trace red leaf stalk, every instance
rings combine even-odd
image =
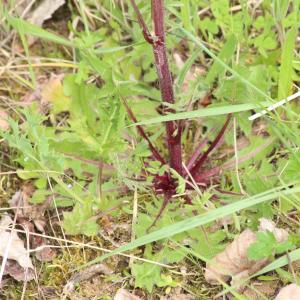
[[[224,135],[227,128],[230,122],[232,114],[228,114],[226,121],[218,134],[207,150],[198,160],[192,168],[191,171],[190,171],[193,177],[196,178],[199,176],[199,172],[201,171],[201,167],[206,160],[208,156],[217,146]]]
[[[144,138],[147,142],[150,149],[154,157],[163,165],[167,164],[166,163],[165,161],[158,151],[154,146],[146,134],[142,127],[143,126],[137,125],[137,129],[142,138]],[[129,116],[135,124],[136,122],[137,124],[137,120],[133,112],[129,106],[125,98],[122,98],[122,100]]]

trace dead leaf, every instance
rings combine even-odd
[[[30,11],[25,15],[29,17],[22,16],[26,18],[26,20],[35,25],[41,27],[45,21],[51,18],[58,8],[65,4],[65,0],[44,0],[39,3],[39,5],[32,9],[32,4],[36,1],[30,1],[26,6],[22,5],[19,10],[20,11],[19,13],[21,17],[23,13],[22,9],[23,8]],[[34,44],[37,39],[36,37],[30,36],[27,40],[28,45],[30,46]],[[24,49],[18,44],[14,46],[15,50],[20,52]],[[29,1],[24,1],[27,2]]]
[[[300,298],[300,286],[295,284],[291,284],[281,289],[279,293],[274,300],[299,300]]]
[[[33,266],[27,250],[26,250],[24,246],[24,242],[20,239],[15,231],[8,230],[13,223],[13,221],[8,215],[4,215],[0,221],[0,256],[4,257],[7,246],[11,239],[11,243],[9,247],[8,255],[8,259],[12,259],[17,261],[24,269],[29,268],[33,268]]]
[[[8,275],[18,281],[29,281],[35,279],[34,269],[29,269],[25,270],[14,260],[9,259],[9,260],[6,261],[6,263],[3,275]],[[2,264],[2,260],[0,257],[0,265]],[[1,285],[0,287],[1,289]]]
[[[15,7],[14,9],[17,15],[20,16],[26,16],[30,10],[33,5],[34,5],[34,1],[28,0],[16,0],[15,3]]]
[[[8,119],[8,115],[5,111],[1,110],[0,111],[0,129],[3,130],[8,130],[10,128],[9,124],[7,120]]]
[[[247,255],[247,251],[250,245],[256,242],[256,233],[249,229],[245,229],[240,235],[236,237],[232,243],[227,246],[225,250],[217,255],[210,261],[206,264],[205,279],[211,284],[221,284],[220,280],[226,282],[231,278],[231,286],[239,287],[243,279],[245,279],[259,270],[268,263],[268,259],[264,259],[256,261],[250,260]],[[276,228],[275,223],[268,219],[262,218],[260,221],[259,231],[271,231],[279,243],[287,239],[288,233],[283,229]]]
[[[285,229],[277,228],[275,223],[274,222],[270,220],[265,218],[261,218],[260,220],[259,231],[269,231],[273,233],[275,238],[276,238],[277,242],[281,243],[282,242],[286,240],[287,240],[289,234],[288,233]]]
[[[45,232],[46,220],[45,222],[44,215],[45,211],[49,206],[52,201],[52,197],[46,198],[44,204],[36,205],[30,204],[29,199],[33,195],[34,191],[34,187],[31,183],[27,183],[23,185],[21,190],[17,191],[9,202],[10,206],[14,208],[14,212],[17,213],[17,220],[20,225],[24,228],[31,232],[35,232],[37,231],[43,233]],[[56,255],[56,251],[48,246],[47,240],[43,237],[34,235],[30,235],[30,243],[32,248],[34,249],[38,248],[38,250],[34,252],[36,257],[40,261],[51,261]]]
[[[196,298],[195,296],[187,294],[173,294],[175,295],[165,296],[160,298],[160,300],[180,300],[178,299],[183,300],[195,300]]]
[[[32,104],[35,101],[40,101],[41,97],[41,91],[44,85],[48,82],[49,78],[47,76],[43,75],[37,78],[37,83],[34,91],[30,90],[21,98],[20,105],[24,106],[28,106]]]
[[[121,288],[121,289],[118,290],[114,297],[114,300],[141,300],[141,298],[133,294],[126,290]]]
[[[227,216],[222,218],[221,218],[215,221],[213,225],[209,228],[209,232],[215,232],[222,228],[224,228],[226,226],[233,224],[233,220],[232,216]]]
[[[23,222],[23,219],[33,221],[36,227],[40,232],[44,232],[45,221],[44,218],[44,214],[46,210],[50,205],[53,199],[51,196],[45,198],[44,203],[35,205],[30,203],[30,199],[34,193],[35,189],[32,183],[28,182],[23,185],[21,189],[14,194],[9,202],[10,207],[13,208],[14,212],[17,213],[17,217],[19,222]]]
[[[274,295],[277,288],[277,282],[271,281],[270,282],[264,281],[254,281],[244,290],[243,295],[247,298],[245,299],[257,300],[261,300],[262,298],[262,293],[267,299],[271,299]]]
[[[45,21],[51,18],[55,11],[63,5],[64,5],[65,1],[66,0],[44,0],[37,6],[31,14],[30,19],[29,17],[28,21],[36,25],[41,27]]]
[[[34,240],[33,238],[32,241],[32,248],[36,249],[37,248],[39,250],[35,251],[35,256],[39,261],[46,262],[52,261],[56,255],[56,251],[48,245],[48,244],[47,240],[43,237],[39,236],[35,236]]]

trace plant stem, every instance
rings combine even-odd
[[[221,139],[222,139],[229,124],[231,119],[232,114],[228,114],[226,121],[218,134],[211,144],[206,152],[202,155],[191,169],[190,171],[193,177],[196,178],[199,176],[199,172],[201,171],[201,167],[206,160],[209,154],[214,150],[215,150]]]
[[[158,151],[154,146],[146,134],[142,127],[143,126],[137,125],[137,129],[142,138],[144,138],[147,142],[150,149],[155,159],[157,159],[163,165],[167,164],[166,163],[162,156],[160,155]],[[123,102],[129,116],[132,120],[133,122],[137,123],[137,120],[133,112],[129,106],[125,98],[121,98]]]
[[[144,37],[147,42],[152,45],[160,89],[161,93],[162,101],[171,104],[175,104],[172,79],[169,68],[165,43],[164,14],[164,0],[152,0],[152,18],[154,26],[155,37],[152,37],[134,0],[130,0],[137,16],[139,24],[143,32]],[[167,142],[170,160],[170,167],[178,172],[181,176],[183,172],[182,164],[181,133],[182,129],[180,123],[176,121],[170,121],[166,123]],[[174,110],[163,105],[163,113],[174,113]]]
[[[171,104],[175,104],[172,79],[168,63],[165,41],[164,18],[164,0],[152,0],[152,17],[154,25],[154,29],[156,40],[153,45],[153,49],[160,88],[161,93],[163,101]],[[183,170],[182,165],[181,133],[182,129],[179,122],[170,121],[172,122],[166,122],[167,140],[170,158],[170,166],[174,169],[181,175]],[[164,113],[170,112],[174,113],[174,110],[164,107]]]

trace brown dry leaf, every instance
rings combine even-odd
[[[30,197],[33,195],[34,189],[33,185],[31,183],[27,183],[23,185],[21,189],[16,192],[9,201],[10,206],[14,211],[17,215],[18,220],[22,219],[26,219],[30,220],[34,219],[38,219],[42,216],[42,212],[40,210],[40,206],[36,205],[31,205],[29,202]]]
[[[33,9],[32,10],[32,5],[35,1],[30,1],[31,2],[27,3],[28,1],[25,1],[26,6],[22,4],[18,10],[20,15],[20,17],[23,13],[22,8],[25,9],[30,9],[28,15],[27,13],[25,19],[31,23],[37,26],[42,27],[43,23],[47,20],[51,18],[53,14],[57,11],[58,8],[65,4],[65,0],[45,0],[38,3],[40,4]],[[37,39],[36,37],[30,36],[27,40],[29,46],[33,45]],[[18,44],[14,46],[15,50],[20,52],[24,49]]]
[[[9,247],[8,255],[8,259],[12,259],[17,261],[23,268],[33,268],[33,266],[27,250],[26,250],[24,246],[24,242],[20,239],[15,231],[8,230],[11,225],[12,225],[13,221],[8,215],[3,215],[0,221],[0,255],[2,258],[5,254],[7,246],[11,238],[11,243]]]
[[[3,130],[8,130],[10,128],[9,124],[7,120],[8,119],[8,115],[5,111],[1,110],[0,111],[0,129]]]
[[[31,14],[30,19],[29,17],[28,21],[36,25],[41,27],[45,21],[51,18],[55,11],[63,5],[64,5],[65,1],[66,0],[44,0],[39,4]]]
[[[45,222],[44,215],[45,211],[48,207],[52,201],[52,197],[48,197],[43,204],[39,205],[33,205],[29,203],[29,198],[33,195],[34,189],[33,185],[30,183],[28,183],[23,185],[21,190],[17,191],[9,202],[10,206],[14,208],[15,213],[17,213],[17,220],[20,225],[24,228],[31,232],[35,232],[38,231],[44,233],[44,229],[46,225],[46,220]],[[47,240],[43,237],[40,236],[30,235],[30,242],[32,248],[40,248],[35,253],[36,258],[41,261],[52,261],[56,254],[55,250],[47,246],[48,244]]]
[[[122,288],[118,290],[114,297],[114,300],[141,300],[141,298],[137,296]]]
[[[265,281],[266,282],[257,281],[255,281],[251,283],[251,285],[244,290],[243,295],[247,298],[245,299],[257,300],[261,300],[263,294],[267,299],[271,299],[274,295],[277,288],[277,282],[272,282],[274,281],[269,282]]]
[[[56,251],[48,245],[48,244],[47,240],[43,237],[39,236],[35,236],[32,240],[32,246],[33,248],[37,248],[39,249],[35,252],[35,256],[39,261],[46,262],[52,261],[56,255]]]
[[[21,189],[14,194],[9,202],[10,207],[12,208],[17,215],[18,221],[23,221],[23,219],[32,221],[36,227],[40,232],[44,232],[45,223],[44,214],[46,210],[50,205],[53,199],[52,195],[46,198],[45,199],[44,203],[40,204],[31,204],[29,201],[33,194],[35,190],[35,188],[31,182],[28,182],[23,185]]]
[[[18,281],[29,281],[35,279],[34,269],[29,269],[25,270],[14,260],[9,259],[9,260],[6,261],[6,263],[3,275],[8,275]],[[2,260],[0,257],[0,265],[2,264]],[[0,288],[1,290],[1,285]]]
[[[247,255],[247,251],[250,245],[256,242],[256,233],[249,229],[245,229],[240,235],[236,237],[232,243],[227,246],[225,250],[214,257],[206,266],[205,277],[206,281],[212,284],[221,284],[220,280],[226,282],[231,278],[231,285],[238,287],[243,279],[245,279],[259,270],[268,263],[268,259],[264,259],[256,261],[250,260]],[[287,239],[288,233],[283,229],[276,228],[275,223],[268,219],[262,218],[260,221],[259,231],[264,231],[268,230],[272,232],[279,243]]]
[[[265,218],[261,218],[260,220],[259,231],[269,231],[273,233],[276,240],[280,243],[288,239],[289,234],[288,233],[285,229],[279,228],[277,228],[275,223],[274,222],[270,220]]]
[[[172,288],[172,290],[167,295],[163,296],[160,297],[160,300],[178,300],[176,299],[185,300],[194,300],[197,298],[193,295],[189,294],[185,294],[183,288],[180,286],[179,286]]]
[[[221,218],[215,221],[213,225],[207,230],[210,232],[215,232],[220,229],[226,226],[233,224],[233,220],[232,216],[228,216]]]
[[[300,286],[295,284],[291,284],[281,289],[279,293],[274,300],[299,300],[300,298]]]

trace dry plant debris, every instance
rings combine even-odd
[[[300,298],[300,286],[296,284],[291,284],[281,289],[279,293],[274,300],[299,300]]]
[[[114,297],[114,300],[140,300],[141,298],[131,293],[125,289],[122,288],[118,290]]]
[[[17,216],[17,221],[19,225],[31,232],[35,232],[37,231],[43,234],[45,233],[46,219],[45,221],[44,215],[45,211],[53,200],[51,196],[46,199],[43,204],[39,205],[34,205],[29,202],[30,197],[34,194],[34,188],[31,183],[23,185],[22,189],[16,192],[13,196],[9,202],[10,206],[14,211]],[[53,249],[47,246],[48,242],[44,237],[38,236],[30,235],[31,248],[38,249],[35,253],[36,258],[40,261],[51,261],[57,253]]]
[[[7,120],[8,116],[8,115],[5,111],[1,110],[0,111],[0,130],[8,130],[9,128],[9,124]]]
[[[273,297],[276,292],[277,288],[277,282],[270,281],[270,282],[264,281],[266,282],[260,281],[254,281],[250,283],[250,286],[247,286],[245,290],[243,291],[243,295],[244,297],[245,295],[246,299],[256,300],[261,300],[263,295],[269,299]]]
[[[62,299],[67,299],[68,296],[72,295],[75,289],[76,285],[80,283],[81,282],[86,281],[90,279],[96,275],[101,274],[108,275],[113,274],[113,272],[110,268],[103,264],[98,264],[91,266],[79,272],[74,274],[64,287],[63,291],[63,295]]]
[[[206,264],[205,279],[211,284],[220,284],[227,281],[231,278],[231,285],[239,287],[242,280],[247,278],[259,270],[269,262],[267,258],[255,261],[248,258],[247,253],[249,246],[256,242],[256,233],[249,229],[245,229],[240,235],[236,237],[232,243],[227,246],[225,250],[217,255],[210,261]],[[262,218],[260,221],[259,231],[269,231],[273,233],[278,243],[279,242],[284,242],[288,237],[288,232],[283,229],[276,228],[275,223],[268,219]]]
[[[24,242],[19,238],[18,234],[14,231],[9,229],[12,224],[13,224],[13,220],[7,215],[3,215],[0,221],[0,256],[3,258],[7,258],[8,260],[5,267],[4,275],[8,274],[17,280],[23,280],[25,279],[30,280],[34,278],[33,272],[34,268],[28,252],[24,246]],[[17,262],[18,264],[14,263]]]
[[[203,67],[197,66],[192,66],[192,67],[187,73],[184,79],[182,86],[182,92],[185,93],[189,91],[189,85],[191,81],[195,81],[196,80],[198,76],[204,75],[206,71]],[[184,62],[182,58],[179,53],[175,52],[173,55],[175,62],[175,63],[179,70],[181,70],[184,66]]]
[[[61,6],[65,4],[65,0],[44,0],[39,3],[35,8],[32,8],[33,5],[35,1],[20,1],[19,0],[20,4],[17,9],[17,13],[31,23],[40,27],[42,27],[45,21],[51,19],[53,15]],[[31,36],[28,40],[28,42],[29,46],[33,45],[37,39],[37,38]],[[16,50],[20,50],[20,52],[22,48],[20,45],[16,45]],[[23,15],[24,11],[29,11],[27,15]]]
[[[41,27],[46,20],[50,19],[57,9],[64,5],[65,1],[66,0],[44,0],[33,10],[28,20],[30,22]]]

